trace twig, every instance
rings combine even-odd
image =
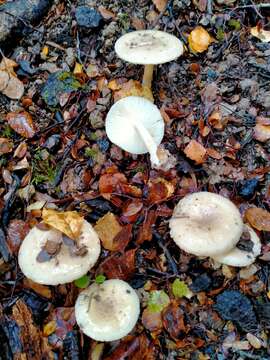
[[[176,264],[174,260],[166,246],[164,245],[162,240],[163,240],[161,236],[157,231],[153,231],[153,234],[157,241],[160,248],[164,251],[165,257],[166,257],[169,264],[172,270],[174,275],[177,275],[178,273],[178,269]]]

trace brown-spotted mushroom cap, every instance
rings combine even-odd
[[[234,248],[240,238],[243,231],[243,224],[240,213],[236,206],[228,199],[220,195],[208,192],[199,192],[188,195],[179,201],[174,210],[173,215],[169,223],[171,236],[178,246],[186,252],[199,256],[208,256],[212,257],[216,255],[225,254]]]
[[[138,296],[132,287],[124,281],[116,279],[112,279],[104,282],[103,284],[99,285],[95,283],[85,290],[80,293],[75,305],[75,314],[78,325],[85,334],[97,341],[112,341],[120,339],[128,334],[134,327],[138,319],[140,311],[140,304]]]
[[[158,145],[160,144],[164,134],[164,121],[158,108],[150,101],[142,97],[131,96],[120,99],[112,106],[107,115],[105,125],[107,135],[110,141],[122,148],[124,150],[134,154],[143,154],[149,152],[152,164],[159,165],[159,160],[157,154]]]
[[[214,256],[213,259],[218,262],[224,264],[231,266],[241,267],[245,267],[251,265],[256,259],[256,257],[260,255],[261,251],[261,244],[260,239],[257,235],[255,231],[249,226],[245,224],[245,227],[244,231],[248,232],[250,241],[251,241],[252,245],[252,249],[250,249],[250,251],[243,250],[237,247],[234,248],[230,251],[224,255],[222,255]]]
[[[99,256],[101,248],[99,239],[91,224],[84,220],[79,238],[76,242],[80,247],[86,250],[83,256],[76,255],[72,255],[69,248],[64,242],[62,243],[62,233],[56,229],[41,230],[37,227],[32,228],[23,241],[19,251],[18,260],[20,267],[25,276],[37,283],[49,285],[56,285],[71,282],[86,274],[89,269],[94,266]],[[42,250],[48,241],[55,243],[61,243],[61,247],[59,253],[54,257],[47,261],[41,262],[37,260]]]
[[[151,83],[153,74],[153,65],[161,64],[177,59],[183,52],[183,44],[179,39],[172,35],[162,31],[154,30],[142,30],[130,32],[120,37],[115,44],[115,50],[119,58],[120,58],[130,63],[137,64],[141,64],[145,65],[144,81],[143,82],[146,86],[151,87]]]

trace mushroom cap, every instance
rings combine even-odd
[[[141,30],[139,31],[135,31],[125,34],[118,39],[115,44],[115,50],[119,58],[134,64],[152,64],[152,65],[165,63],[173,60],[177,58],[182,54],[184,50],[182,42],[176,37],[163,31],[153,30]]]
[[[173,215],[169,223],[171,236],[178,246],[186,252],[199,256],[213,256],[227,253],[237,244],[243,231],[243,224],[240,213],[236,206],[228,199],[220,195],[208,192],[199,192],[188,195],[179,201],[174,210]]]
[[[37,283],[49,285],[56,285],[71,282],[86,274],[89,269],[94,266],[99,256],[101,250],[100,241],[96,233],[90,224],[84,220],[80,237],[78,241],[79,245],[85,245],[89,251],[83,256],[71,256],[68,247],[63,243],[59,252],[54,259],[44,262],[38,262],[37,257],[42,249],[46,242],[62,234],[62,233],[57,230],[52,229],[43,231],[36,227],[32,228],[23,241],[19,251],[18,260],[20,267],[25,276]]]
[[[253,246],[252,251],[250,252],[242,250],[236,247],[234,248],[226,254],[224,255],[220,255],[213,257],[214,260],[220,263],[231,266],[244,267],[251,265],[256,259],[256,257],[260,255],[261,251],[261,244],[260,239],[257,235],[255,231],[249,226],[245,224],[245,229],[249,231],[250,237],[251,242],[252,240]]]
[[[112,341],[120,339],[129,333],[135,325],[138,319],[140,312],[140,302],[137,294],[131,286],[124,281],[117,279],[113,279],[109,280],[106,280],[103,284],[99,285],[95,283],[80,293],[75,305],[75,314],[78,325],[85,334],[97,341]]]
[[[124,150],[134,154],[143,154],[149,152],[144,142],[136,129],[136,123],[139,123],[145,127],[153,138],[154,142],[158,145],[161,143],[164,133],[164,122],[160,112],[156,105],[155,105],[150,101],[142,97],[130,96],[121,99],[114,104],[109,111],[106,118],[105,127],[107,135],[110,141],[122,148]]]

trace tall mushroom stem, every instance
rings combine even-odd
[[[151,89],[152,82],[153,76],[154,65],[150,64],[149,65],[145,65],[144,70],[143,80],[142,82],[144,86],[146,86]]]
[[[152,164],[158,166],[160,163],[160,161],[157,155],[157,153],[158,147],[153,138],[149,132],[141,123],[137,122],[138,123],[134,124],[135,128],[141,137],[147,149],[150,154],[150,159]]]

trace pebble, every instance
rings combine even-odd
[[[76,8],[75,15],[78,26],[83,27],[89,29],[94,29],[99,27],[103,19],[99,12],[93,8],[91,8],[87,6],[80,6]]]

